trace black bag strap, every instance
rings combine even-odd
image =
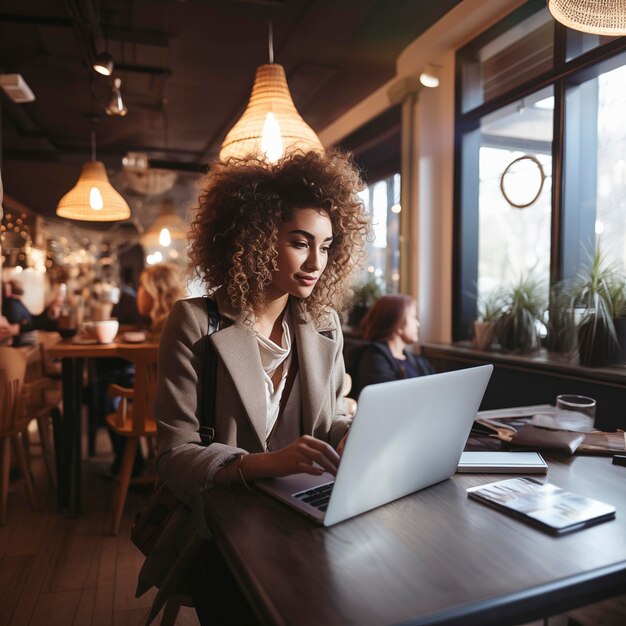
[[[199,432],[202,445],[207,446],[211,444],[215,437],[215,424],[216,422],[215,413],[216,377],[217,371],[217,355],[209,338],[209,336],[220,329],[221,320],[215,299],[208,297],[207,302],[208,324],[206,343],[205,363],[203,380],[204,382],[202,394],[202,409],[199,417],[200,421],[200,427]]]

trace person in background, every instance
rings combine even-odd
[[[8,336],[12,336],[12,346],[32,345],[37,342],[33,331],[38,329],[45,330],[56,330],[58,317],[61,311],[62,300],[58,295],[41,315],[33,315],[22,301],[23,290],[18,281],[13,279],[3,282],[2,303],[2,315],[6,323],[0,320],[0,337],[4,339]]]
[[[137,303],[137,287],[134,278],[133,269],[130,267],[123,267],[121,274],[121,279],[120,296],[118,302],[113,307],[111,316],[119,321],[120,325],[148,326],[150,322],[150,318],[140,314]]]
[[[361,321],[360,328],[363,338],[371,343],[365,346],[360,355],[356,368],[356,380],[353,380],[353,389],[351,396],[357,399],[362,389],[368,385],[384,382],[432,374],[434,370],[428,360],[415,354],[407,349],[408,345],[418,342],[420,324],[417,318],[417,306],[414,299],[406,295],[386,295],[377,299]]]
[[[352,269],[359,258],[370,226],[358,193],[363,187],[355,167],[340,153],[296,152],[272,164],[255,157],[212,163],[190,235],[190,265],[201,276],[220,317],[219,329],[209,336],[208,298],[183,299],[174,306],[161,335],[156,397],[154,406],[159,454],[157,461],[159,476],[178,498],[197,512],[172,519],[141,570],[138,595],[154,584],[174,587],[172,571],[189,582],[200,624],[252,624],[256,622],[213,541],[203,542],[203,495],[208,489],[244,486],[257,478],[336,472],[351,421],[343,393],[344,384],[343,341],[340,320],[333,307],[340,307],[345,298]],[[215,407],[215,441],[204,447],[199,433],[204,406]],[[216,395],[204,398],[209,345],[216,357]],[[192,564],[185,557],[197,554]]]
[[[140,315],[151,319],[150,327],[153,332],[159,333],[162,329],[170,310],[176,301],[184,298],[186,294],[185,285],[181,272],[176,265],[168,263],[161,263],[150,267],[143,271],[140,277],[140,284],[137,295],[137,308]]]
[[[164,263],[149,267],[142,272],[136,300],[136,310],[141,319],[149,319],[152,332],[159,332],[174,302],[186,296],[180,268],[172,264]],[[114,412],[116,407],[113,401],[108,395],[107,391],[109,384],[117,384],[124,387],[132,388],[134,384],[134,368],[131,362],[123,359],[94,359],[95,375],[91,385],[94,396],[94,403],[92,407],[94,425],[92,429],[106,424],[106,415]],[[123,437],[109,431],[112,446],[115,454],[111,469],[113,476],[118,475],[121,465],[125,441]],[[139,452],[135,458],[133,476],[141,474],[146,463]],[[129,323],[125,317],[120,323]]]

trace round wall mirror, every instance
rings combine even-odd
[[[531,155],[525,155],[513,160],[506,168],[500,177],[500,188],[505,199],[513,208],[526,208],[532,205],[540,196],[545,180],[545,175],[543,167],[537,158]]]

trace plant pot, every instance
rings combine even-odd
[[[503,314],[500,318],[497,325],[497,337],[503,351],[515,353],[529,353],[537,351],[540,345],[534,317],[526,311],[523,311],[521,315],[515,316],[508,314]]]
[[[495,322],[475,321],[473,323],[473,336],[472,343],[475,348],[479,350],[487,350],[490,346],[495,336],[496,326]]]
[[[580,365],[587,367],[604,367],[615,363],[616,354],[618,351],[618,347],[606,322],[600,319],[596,320],[595,316],[590,316],[579,324],[577,333],[578,337],[579,353]]]
[[[613,321],[615,328],[617,343],[614,351],[613,360],[614,363],[622,363],[626,362],[626,318],[621,317],[619,318],[614,318]]]

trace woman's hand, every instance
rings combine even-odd
[[[271,472],[266,476],[278,477],[298,473],[305,473],[315,475],[321,475],[325,470],[335,475],[337,471],[340,459],[339,454],[327,443],[308,435],[304,435],[299,438],[289,445],[277,451],[266,453],[267,471]]]
[[[259,478],[280,477],[300,473],[319,475],[326,471],[336,475],[340,459],[339,454],[327,443],[305,434],[286,447],[273,452],[255,453],[247,454],[242,458],[238,457],[222,468],[216,473],[213,479],[213,484],[219,486],[242,483],[240,471],[246,482],[255,480]]]

